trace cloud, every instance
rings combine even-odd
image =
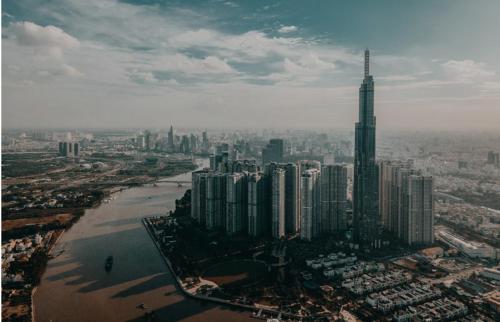
[[[75,78],[84,76],[83,73],[73,66],[67,63],[64,53],[67,51],[73,51],[80,48],[80,44],[79,40],[55,26],[41,26],[29,21],[11,23],[6,29],[6,38],[3,44],[7,50],[6,53],[6,60],[15,62],[16,66],[20,66],[15,77],[22,77],[21,82],[26,84],[26,77],[38,77],[46,81],[48,77],[53,77],[63,76]],[[35,82],[31,78],[30,83]]]
[[[486,69],[486,64],[480,62],[476,62],[472,60],[465,60],[461,61],[453,60],[449,60],[441,65],[445,72],[449,75],[459,80],[468,81],[487,78],[495,75],[494,71]]]
[[[75,77],[81,77],[85,75],[74,67],[67,64],[63,64],[61,68],[62,74],[66,76]]]
[[[356,117],[357,89],[362,78],[363,45],[353,38],[351,42],[343,44],[344,37],[331,37],[331,31],[321,30],[313,15],[310,20],[287,16],[287,10],[273,9],[269,6],[247,13],[248,5],[233,10],[225,0],[206,6],[190,6],[173,2],[152,1],[147,5],[115,0],[56,0],[45,2],[26,0],[8,10],[16,19],[31,20],[12,23],[3,30],[4,86],[21,91],[6,91],[10,109],[19,115],[33,107],[34,102],[48,110],[47,122],[60,122],[59,115],[68,113],[53,113],[54,101],[59,101],[61,111],[73,108],[81,121],[82,111],[94,109],[89,115],[100,115],[114,122],[129,122],[119,118],[124,110],[146,121],[137,125],[134,117],[130,118],[135,126],[148,125],[171,116],[190,125],[210,117],[213,124],[236,120],[228,114],[213,113],[220,108],[229,111],[259,108],[270,124],[301,124],[313,108],[321,114],[321,120],[309,119],[313,127],[318,122],[329,125],[328,117],[346,125]],[[397,100],[409,103],[425,98],[438,108],[440,97],[484,95],[498,98],[498,79],[486,65],[477,61],[473,54],[462,53],[472,60],[456,61],[442,52],[437,60],[432,60],[437,53],[426,47],[425,54],[414,50],[386,52],[393,49],[380,44],[373,50],[372,69],[377,85],[377,112],[382,112],[385,102]],[[301,116],[291,119],[282,117],[283,108],[289,108]],[[22,84],[31,84],[35,90],[29,93],[22,89]],[[254,114],[254,124],[261,125],[262,119]],[[144,106],[149,113],[137,112],[137,106]],[[276,25],[276,21],[286,21],[288,25]],[[240,16],[247,16],[252,18],[244,21]],[[96,117],[89,117],[89,124]],[[16,10],[22,8],[22,16]],[[160,115],[153,119],[149,115]]]
[[[29,21],[25,21],[23,22],[17,22],[10,25],[8,29],[9,34],[14,37],[18,44],[25,46],[29,46],[47,48],[51,52],[57,55],[61,55],[61,52],[65,49],[74,49],[79,47],[80,45],[79,41],[59,28],[54,26],[41,26]]]
[[[221,74],[234,73],[235,71],[227,62],[215,56],[208,56],[202,59],[191,58],[179,53],[178,54],[163,57],[153,64],[157,68],[172,71],[177,71],[190,74]]]
[[[291,25],[289,26],[283,26],[278,29],[278,32],[281,33],[289,33],[297,31],[299,29],[295,26]]]
[[[411,75],[387,75],[389,76],[385,76],[377,77],[378,80],[386,81],[390,82],[403,81],[409,81],[416,80],[416,77]]]

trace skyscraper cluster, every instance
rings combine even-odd
[[[186,154],[197,153],[208,153],[210,146],[208,136],[206,131],[202,132],[202,138],[193,133],[181,135],[176,135],[173,127],[171,125],[166,136],[159,133],[151,133],[151,131],[147,130],[138,134],[135,139],[135,143],[136,149],[143,151],[152,151],[159,152],[161,151],[173,153],[182,153]]]
[[[409,245],[423,245],[432,244],[434,240],[433,235],[433,179],[429,176],[424,176],[414,169],[411,161],[381,161],[379,164],[379,209],[381,216],[381,221],[384,229],[388,231]]]
[[[278,239],[290,235],[298,235],[304,239],[309,240],[323,233],[342,232],[347,228],[346,219],[347,169],[342,165],[330,165],[321,167],[321,163],[314,161],[303,161],[296,163],[277,163],[273,162],[266,164],[262,170],[257,166],[255,161],[243,160],[224,160],[219,163],[216,169],[206,169],[194,172],[192,176],[192,218],[208,229],[221,229],[228,234],[246,234],[253,237],[267,236]],[[323,186],[326,193],[320,193]],[[323,179],[322,172],[326,174]]]
[[[353,188],[353,223],[354,239],[362,245],[376,248],[380,247],[380,235],[382,228],[392,233],[409,245],[421,245],[433,243],[433,201],[432,190],[433,182],[432,177],[422,176],[412,169],[412,161],[382,161],[377,165],[376,158],[376,144],[375,135],[376,119],[374,113],[374,81],[369,72],[369,51],[365,50],[364,78],[359,90],[359,119],[355,127],[354,183]]]
[[[74,142],[62,141],[64,142],[59,142],[58,147],[58,149],[59,155],[67,157],[79,157],[80,151],[80,146],[78,142]]]
[[[262,169],[255,161],[239,160],[231,152],[229,144],[220,144],[210,160],[210,168],[193,173],[192,186],[192,217],[208,229],[222,229],[228,234],[247,234],[254,237],[261,236],[280,238],[291,235],[296,235],[305,240],[310,240],[319,235],[348,230],[347,209],[347,166],[330,161],[323,165],[319,161],[302,160],[292,163],[284,163],[284,140],[272,138],[262,151]],[[413,170],[413,161],[376,161],[376,119],[374,113],[374,81],[369,72],[369,51],[365,50],[364,78],[359,90],[359,119],[355,127],[355,144],[353,174],[353,208],[352,235],[354,242],[365,248],[381,248],[381,230],[388,231],[409,245],[424,245],[433,243],[433,179]]]

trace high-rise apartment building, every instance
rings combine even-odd
[[[409,238],[409,186],[409,177],[418,173],[410,168],[402,168],[398,173],[396,182],[397,186],[399,207],[398,208],[398,220],[399,226],[397,232],[397,237],[406,242]]]
[[[206,208],[207,212],[206,217],[206,229],[214,229],[225,226],[226,212],[226,175],[219,173],[211,173],[207,176],[206,183],[207,186],[206,191]]]
[[[376,143],[375,139],[376,119],[374,115],[374,83],[373,78],[369,73],[369,51],[365,50],[364,79],[359,90],[359,119],[355,127],[355,145],[354,168],[353,203],[353,210],[354,240],[361,244],[370,247],[378,247],[380,228],[378,209],[378,179],[375,155]]]
[[[283,162],[284,150],[284,141],[281,139],[271,139],[262,152],[262,164],[265,165],[271,162],[275,162],[279,163]]]
[[[247,201],[248,195],[248,188],[247,177],[245,173],[226,174],[226,225],[225,229],[227,234],[234,234],[247,231],[248,217],[247,219],[248,205]]]
[[[321,231],[329,233],[342,231],[347,228],[346,207],[347,209],[347,168],[342,165],[326,165],[322,167],[320,180],[321,184]]]
[[[67,157],[79,157],[80,151],[80,147],[79,143],[75,142],[71,142],[66,141],[62,142],[59,142],[58,147],[58,149],[59,155]]]
[[[285,174],[285,170],[278,168],[273,171],[271,177],[271,234],[273,238],[280,238],[285,236]]]
[[[300,185],[300,181],[298,169],[297,165],[293,163],[287,163],[283,168],[285,172],[285,230],[286,234],[295,234],[299,231],[300,227],[300,212],[299,205]]]
[[[401,205],[399,191],[398,180],[399,172],[403,169],[409,169],[410,165],[408,162],[383,160],[379,164],[379,212],[384,229],[398,235],[400,227],[399,220],[399,209]]]
[[[206,225],[207,209],[207,183],[208,177],[212,175],[211,171],[207,170],[200,170],[198,171],[192,172],[191,211],[191,217],[199,223],[204,226]]]
[[[251,173],[248,178],[248,235],[254,237],[258,237],[266,234],[269,229],[269,218],[267,210],[269,192],[267,188],[267,178],[261,173]]]
[[[280,169],[284,171],[285,181],[285,189],[284,196],[285,200],[284,205],[284,211],[285,215],[284,219],[285,231],[286,234],[295,234],[299,231],[300,225],[300,217],[299,198],[300,190],[299,174],[297,165],[293,163],[275,163],[273,162],[266,165],[265,170],[265,174],[270,178],[269,185],[271,190],[273,182],[273,173],[276,169]]]
[[[407,239],[406,242],[410,245],[428,245],[434,243],[433,228],[433,178],[430,176],[410,175],[409,178],[409,189],[408,193],[409,201],[409,214]]]
[[[318,235],[320,230],[321,208],[320,197],[321,199],[320,190],[320,171],[317,169],[308,169],[301,173],[301,190],[300,194],[301,202],[300,201],[301,209],[301,219],[300,236],[302,239],[309,240]]]

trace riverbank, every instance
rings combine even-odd
[[[37,254],[36,258],[28,257],[29,262],[20,266],[25,268],[21,276],[26,283],[20,282],[4,284],[2,289],[3,293],[2,316],[5,321],[31,321],[35,315],[33,301],[36,288],[50,258],[60,255],[65,249],[60,249],[54,254],[53,249],[64,233],[76,224],[87,211],[98,208],[111,202],[115,199],[114,195],[125,190],[139,185],[154,184],[162,179],[175,177],[195,168],[197,164],[191,163],[189,164],[177,165],[168,169],[169,176],[161,177],[154,176],[148,177],[140,177],[140,180],[117,181],[113,183],[99,184],[91,188],[82,182],[95,198],[88,202],[83,202],[79,208],[29,209],[12,213],[6,217],[11,219],[3,220],[3,239],[23,241],[27,238],[34,240],[37,234],[41,234],[44,240],[46,236],[50,236],[44,243],[44,248],[37,247],[33,253]],[[13,273],[18,274],[19,266],[16,262],[17,256],[14,261],[8,266],[3,265],[4,272],[10,273],[9,267],[17,271]],[[72,186],[73,190],[78,188]]]
[[[268,308],[262,305],[248,305],[205,295],[196,294],[197,287],[187,288],[187,284],[184,283],[177,274],[171,262],[164,252],[160,244],[157,239],[154,228],[150,221],[150,218],[143,218],[142,222],[147,232],[164,261],[170,272],[175,278],[177,288],[187,297],[206,302],[223,305],[233,309],[248,311],[251,317],[262,319],[267,319],[276,318],[280,321],[282,317],[285,317],[291,321],[290,319],[296,319],[300,320],[301,316],[296,316]],[[214,283],[210,283],[211,286],[218,286]]]
[[[215,321],[255,321],[248,312],[241,312],[217,305],[203,302],[185,296],[176,286],[174,276],[166,269],[164,261],[145,230],[141,221],[143,217],[160,216],[175,208],[175,201],[183,196],[188,186],[178,187],[176,181],[191,181],[191,172],[169,178],[168,182],[158,182],[157,186],[151,185],[130,188],[116,194],[115,199],[96,208],[87,210],[85,215],[71,228],[65,232],[53,250],[55,254],[64,249],[62,253],[49,261],[45,272],[34,296],[34,313],[36,322],[91,322],[95,321],[120,322],[137,322],[144,321],[146,310],[138,307],[142,302],[147,307],[154,310],[159,321],[177,321],[192,322]],[[113,269],[107,273],[104,267],[106,258],[111,255],[114,259]],[[203,159],[203,167],[208,165],[208,160]]]

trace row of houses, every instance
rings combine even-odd
[[[441,296],[441,291],[438,289],[428,284],[418,283],[412,283],[408,285],[402,285],[379,292],[368,295],[366,299],[366,302],[373,307],[383,312],[389,312],[396,308],[404,307],[415,304],[424,302],[434,298],[437,298]]]
[[[342,282],[342,287],[346,288],[351,292],[357,295],[361,295],[369,293],[374,292],[387,288],[392,287],[408,282],[412,279],[412,275],[410,273],[400,270],[390,270],[392,271],[364,274],[356,278],[347,279]]]
[[[463,315],[467,314],[468,310],[466,305],[458,300],[453,300],[446,297],[421,304],[417,306],[410,306],[404,309],[399,310],[393,314],[393,319],[398,322],[417,321],[437,321],[450,320]]]

